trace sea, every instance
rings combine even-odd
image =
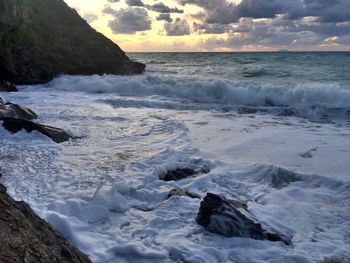
[[[0,163],[2,176],[0,180],[14,199],[28,202],[32,208],[96,263],[133,262],[174,262],[299,263],[316,262],[328,257],[350,256],[350,52],[276,52],[272,53],[128,53],[129,58],[147,64],[145,74],[134,76],[71,76],[63,75],[44,85],[19,86],[19,93],[0,93],[3,99],[29,107],[39,115],[38,122],[64,129],[77,138],[61,144],[56,144],[38,132],[10,134],[0,126]],[[250,214],[264,226],[290,238],[292,244],[237,237],[225,237],[208,231],[195,222],[202,199],[208,192],[247,202]],[[165,173],[178,168],[187,168],[209,171],[199,176],[168,182],[161,180]],[[167,197],[173,188],[181,188],[200,197],[194,199],[184,196]]]

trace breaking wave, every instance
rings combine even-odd
[[[156,75],[148,74],[139,76],[129,77],[108,75],[102,76],[61,76],[45,86],[54,89],[69,91],[81,91],[91,93],[104,93],[115,94],[116,96],[129,97],[139,100],[140,98],[148,100],[148,103],[142,103],[151,107],[165,107],[170,104],[173,109],[175,100],[177,104],[176,108],[203,108],[232,107],[243,106],[269,109],[278,107],[284,109],[288,108],[299,113],[294,115],[306,115],[303,117],[309,117],[314,115],[330,117],[350,117],[350,91],[341,87],[337,83],[331,84],[319,83],[301,84],[293,86],[282,85],[262,84],[252,81],[242,81],[238,82],[216,79],[201,79],[192,77],[160,77]],[[156,105],[153,105],[149,98],[153,100]]]

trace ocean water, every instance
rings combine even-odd
[[[79,138],[62,144],[56,144],[41,134],[20,132],[13,136],[0,127],[0,164],[3,175],[0,179],[14,199],[27,201],[38,214],[52,224],[70,241],[91,257],[94,262],[277,262],[315,262],[326,257],[350,255],[350,53],[131,53],[130,58],[147,64],[147,73],[137,76],[62,76],[45,85],[22,86],[19,93],[0,93],[1,98],[30,107],[39,114],[39,122],[63,128]],[[167,200],[168,193],[176,186],[203,197],[209,192],[248,202],[248,210],[264,225],[291,238],[291,247],[279,242],[260,241],[244,238],[228,238],[208,232],[195,222],[201,200],[175,196]],[[208,174],[175,182],[165,182],[158,179],[165,171],[182,167],[210,169]]]

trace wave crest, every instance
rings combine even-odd
[[[181,78],[179,77],[160,77],[156,75],[149,74],[130,77],[108,75],[102,76],[63,76],[56,79],[47,85],[48,87],[60,90],[71,91],[83,91],[93,93],[113,93],[120,96],[137,97],[156,97],[162,101],[168,101],[172,102],[176,100],[185,105],[187,110],[189,104],[195,108],[200,108],[205,104],[207,109],[209,103],[212,108],[231,106],[267,107],[265,108],[277,107],[297,109],[300,112],[307,116],[317,115],[318,116],[343,116],[349,117],[350,113],[350,90],[342,88],[336,83],[332,84],[318,83],[302,84],[294,86],[286,86],[267,84],[260,84],[253,81],[244,81],[238,82],[216,79],[209,79],[205,80],[192,77]]]

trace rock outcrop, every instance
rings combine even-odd
[[[199,176],[203,174],[209,173],[210,170],[206,167],[202,167],[198,169],[194,170],[195,169],[184,167],[186,168],[178,168],[173,170],[169,170],[164,173],[165,174],[160,174],[159,178],[164,181],[176,181],[188,178],[193,177]]]
[[[18,91],[15,85],[7,81],[3,80],[0,79],[0,92],[16,92]]]
[[[5,263],[20,263],[24,262],[31,263],[91,263],[88,257],[68,243],[62,236],[47,223],[35,214],[29,206],[23,202],[15,202],[6,192],[6,188],[0,184],[0,239],[1,243],[0,256],[0,262]]]
[[[0,118],[14,118],[28,120],[32,120],[37,118],[37,117],[36,113],[29,109],[29,108],[8,102],[6,102],[0,98]]]
[[[167,171],[167,173],[163,176],[161,176],[161,179],[165,181],[175,181],[184,179],[195,175],[199,173],[194,170],[189,168],[178,168],[178,169]]]
[[[271,232],[263,228],[261,224],[257,222],[247,210],[247,204],[243,202],[234,200],[229,200],[223,197],[210,193],[209,192],[201,203],[200,209],[197,218],[197,223],[205,227],[208,231],[229,237],[240,237],[256,239],[260,240],[281,241],[286,244],[290,244],[290,241],[279,235]]]
[[[61,143],[67,141],[73,137],[63,130],[61,129],[32,122],[32,120],[36,119],[37,117],[36,113],[29,109],[29,108],[8,102],[6,102],[0,97],[0,122],[4,128],[12,133],[16,133],[21,130],[24,130],[28,132],[37,131],[47,136],[57,143]]]
[[[2,117],[4,118],[0,118],[0,121],[4,122],[2,124],[4,128],[12,133],[16,133],[20,131],[20,130],[24,130],[28,132],[37,131],[45,135],[50,138],[55,142],[57,143],[61,143],[67,141],[73,137],[66,132],[62,129],[57,128],[40,124],[30,121],[22,119],[10,118],[6,118]]]
[[[48,82],[58,75],[65,74],[73,75],[108,74],[120,74],[125,75],[142,73],[145,68],[144,64],[131,61],[116,44],[90,27],[86,21],[80,17],[76,11],[72,9],[62,0],[0,0],[0,79],[4,79],[15,84],[35,84]]]

